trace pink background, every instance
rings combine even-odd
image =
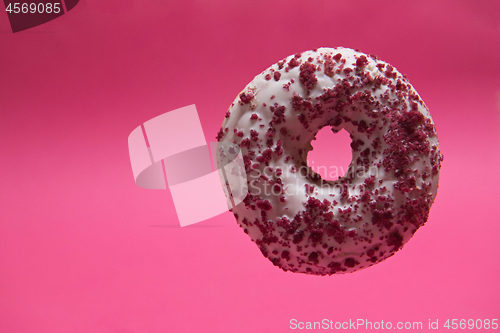
[[[0,236],[0,332],[80,332],[103,333],[171,332],[290,332],[289,319],[304,321],[366,319],[373,321],[418,321],[439,320],[440,327],[447,318],[500,319],[499,177],[500,8],[498,1],[362,1],[330,0],[293,1],[185,0],[181,1],[83,0],[71,12],[51,22],[13,35],[5,13],[0,13],[0,167],[1,177]],[[238,226],[230,212],[186,228],[179,228],[169,191],[143,190],[134,184],[127,148],[127,137],[134,128],[157,115],[192,103],[197,105],[207,141],[213,140],[226,110],[238,92],[259,72],[288,55],[317,47],[342,45],[378,55],[407,75],[429,107],[434,118],[445,157],[439,191],[428,222],[398,254],[375,267],[349,275],[324,277],[285,273],[271,265]],[[327,151],[323,140],[316,147]]]

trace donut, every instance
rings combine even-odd
[[[328,275],[354,272],[380,263],[400,250],[426,221],[437,193],[442,157],[434,123],[427,107],[404,75],[378,57],[347,48],[334,48],[320,48],[292,55],[273,65],[255,77],[238,95],[227,111],[221,128],[216,137],[219,144],[237,144],[242,152],[247,181],[248,194],[240,204],[230,209],[243,230],[259,248],[264,257],[285,271],[318,275]],[[324,180],[307,165],[307,155],[318,131],[327,125],[335,133],[344,128],[351,137],[352,159],[346,174],[336,180]]]

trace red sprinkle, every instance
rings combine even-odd
[[[255,96],[251,93],[245,94],[247,93],[241,93],[239,96],[242,103],[244,104],[248,104],[254,97]]]

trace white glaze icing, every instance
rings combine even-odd
[[[426,106],[406,78],[390,65],[376,58],[347,48],[321,48],[290,56],[267,69],[253,79],[236,98],[229,109],[218,136],[219,142],[240,144],[245,159],[249,193],[245,201],[232,209],[237,221],[268,259],[286,271],[323,275],[351,272],[374,265],[392,255],[403,246],[424,223],[437,192],[441,155],[432,119]],[[306,166],[307,152],[312,149],[311,142],[323,126],[331,126],[333,131],[348,130],[354,144],[351,172],[336,181],[324,181]],[[307,193],[307,186],[314,186],[312,193]],[[282,194],[277,190],[281,181]],[[284,106],[284,112],[281,117],[279,112]],[[279,140],[283,150],[280,155]],[[259,176],[265,173],[268,179]]]

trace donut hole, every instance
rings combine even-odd
[[[316,139],[311,142],[313,150],[309,151],[307,157],[308,166],[312,168],[314,172],[318,173],[325,180],[336,180],[345,175],[352,160],[352,151],[350,146],[351,140],[349,133],[343,129],[336,133],[333,132],[331,126],[325,126],[316,135]]]

